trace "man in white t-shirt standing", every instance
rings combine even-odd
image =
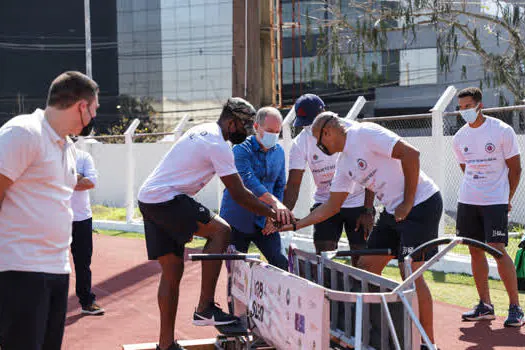
[[[71,199],[71,205],[73,212],[73,220],[72,233],[71,252],[73,257],[75,272],[76,295],[82,308],[82,313],[90,315],[100,315],[104,313],[104,309],[95,302],[96,296],[92,291],[92,275],[90,267],[93,250],[92,223],[92,215],[89,191],[95,187],[97,180],[97,173],[93,159],[89,153],[82,150],[76,149],[77,158],[76,162],[77,178],[78,181]]]
[[[458,93],[460,113],[467,123],[454,136],[453,147],[456,157],[464,174],[459,195],[457,217],[457,235],[483,241],[505,254],[501,259],[496,260],[499,274],[506,288],[509,298],[509,313],[504,325],[508,327],[521,327],[525,322],[524,313],[520,307],[516,271],[512,260],[504,248],[508,243],[508,213],[511,208],[511,203],[520,179],[521,171],[520,153],[515,132],[512,127],[497,119],[482,115],[482,91],[477,88],[466,88]],[[488,281],[488,264],[484,252],[477,248],[469,247],[473,274],[480,299],[479,304],[461,316],[466,321],[491,320],[495,318],[494,308],[491,302]]]
[[[196,126],[187,131],[176,143],[142,185],[138,195],[139,207],[143,215],[148,256],[150,260],[158,260],[162,269],[162,273],[158,293],[158,300],[161,317],[161,326],[158,349],[176,350],[181,348],[174,339],[174,330],[180,283],[184,267],[184,246],[195,235],[206,238],[205,253],[221,253],[225,251],[229,242],[231,230],[226,221],[192,198],[217,174],[235,202],[256,214],[289,223],[292,215],[287,209],[279,207],[269,208],[244,186],[235,166],[234,155],[228,141],[239,145],[252,133],[256,111],[251,104],[240,98],[230,98],[224,106],[217,123],[207,123]],[[214,302],[215,289],[221,268],[221,261],[203,261],[200,300],[193,317],[193,324],[200,326],[224,325],[238,322],[238,318],[222,311]]]
[[[337,155],[327,155],[320,151],[316,145],[317,141],[312,134],[311,126],[316,116],[324,111],[325,105],[321,98],[313,94],[306,94],[298,98],[294,106],[296,114],[295,127],[305,127],[293,141],[289,159],[289,174],[283,202],[291,211],[294,207],[297,201],[302,180],[307,165],[312,172],[316,190],[314,196],[315,203],[311,210],[326,202],[330,195],[330,186],[336,170]],[[374,218],[373,193],[368,191],[368,202],[365,209],[365,189],[360,187],[356,192],[348,196],[342,206],[340,211],[333,216],[322,222],[314,224],[314,232],[313,236],[315,248],[317,253],[324,251],[336,250],[344,227],[351,249],[362,249],[366,246],[365,235],[367,236],[373,225]],[[352,257],[352,265],[356,265],[358,257]]]
[[[337,213],[350,193],[354,193],[364,187],[375,193],[376,198],[385,206],[367,241],[368,248],[375,249],[390,248],[395,256],[361,256],[357,267],[379,274],[393,257],[397,257],[401,273],[404,273],[403,259],[420,245],[438,237],[439,223],[444,205],[437,185],[420,169],[419,152],[396,134],[376,124],[370,123],[347,122],[331,112],[325,112],[316,117],[312,126],[312,133],[316,139],[319,150],[328,155],[341,152],[338,158],[328,200],[294,225],[285,225],[282,230],[299,229],[323,221]],[[434,343],[432,297],[425,280],[421,277],[415,281],[417,291],[421,323],[430,339]],[[414,256],[413,271],[417,269],[427,260],[436,254],[437,247],[427,253]],[[423,344],[422,349],[428,348]]]
[[[70,267],[69,250],[73,217],[70,202],[77,179],[75,167],[75,148],[68,135],[84,135],[90,132],[98,106],[98,86],[93,80],[79,72],[65,72],[57,77],[52,83],[48,93],[46,110],[37,109],[33,114],[14,117],[0,129],[0,348],[7,350],[28,350],[61,349],[67,307]]]

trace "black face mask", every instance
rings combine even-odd
[[[91,118],[90,122],[86,125],[83,128],[79,134],[79,136],[84,136],[82,137],[88,136],[90,135],[94,127],[95,121],[88,109],[88,112]],[[81,121],[83,124],[82,119],[82,115],[81,117]]]
[[[228,131],[228,138],[232,143],[233,144],[239,144],[245,141],[247,137],[247,133],[246,132],[239,131],[238,127],[236,122],[233,122],[236,124],[234,124],[236,129],[235,132],[232,132]],[[243,131],[245,130],[244,126],[243,128]]]
[[[245,141],[247,137],[247,134],[242,132],[234,131],[236,132],[230,133],[229,133],[228,137],[232,144],[239,144]]]
[[[90,122],[83,128],[79,134],[79,136],[89,136],[91,133],[94,127],[95,122],[93,117]]]

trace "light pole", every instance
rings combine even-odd
[[[84,0],[84,8],[85,30],[85,41],[86,51],[85,49],[86,57],[86,75],[92,78],[92,55],[91,40],[90,17],[90,0]]]

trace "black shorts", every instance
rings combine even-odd
[[[365,245],[364,232],[362,228],[357,232],[355,231],[357,220],[364,211],[364,207],[357,207],[355,208],[341,208],[340,212],[324,221],[314,225],[314,242],[321,241],[327,241],[338,242],[341,237],[343,229],[345,230],[350,245]],[[311,208],[312,211],[322,204],[318,203]]]
[[[458,203],[456,230],[458,236],[470,238],[486,243],[501,243],[508,244],[508,204],[492,205],[474,205]]]
[[[368,239],[367,244],[369,249],[385,249],[390,248],[394,254],[401,263],[403,258],[409,254],[416,248],[422,244],[438,237],[439,227],[443,209],[443,201],[439,191],[425,201],[413,207],[406,219],[400,222],[396,222],[393,214],[390,214],[383,210],[373,230]],[[414,257],[414,261],[419,261],[428,260],[438,252],[437,247],[425,252],[424,256],[419,255]]]
[[[172,253],[179,257],[184,257],[184,245],[190,241],[192,237],[198,230],[198,222],[205,224],[209,223],[214,216],[210,210],[187,195],[177,195],[172,200],[165,202],[152,204],[139,202],[139,208],[143,216],[147,250],[149,260],[155,260],[164,255]]]

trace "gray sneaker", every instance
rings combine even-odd
[[[478,305],[474,306],[474,308],[467,312],[463,313],[462,318],[463,320],[468,321],[491,320],[495,319],[494,307],[490,304],[486,304],[480,301]]]
[[[509,308],[508,316],[504,323],[505,328],[506,327],[521,327],[524,323],[525,325],[525,320],[524,313],[520,306],[516,305],[510,305]]]

